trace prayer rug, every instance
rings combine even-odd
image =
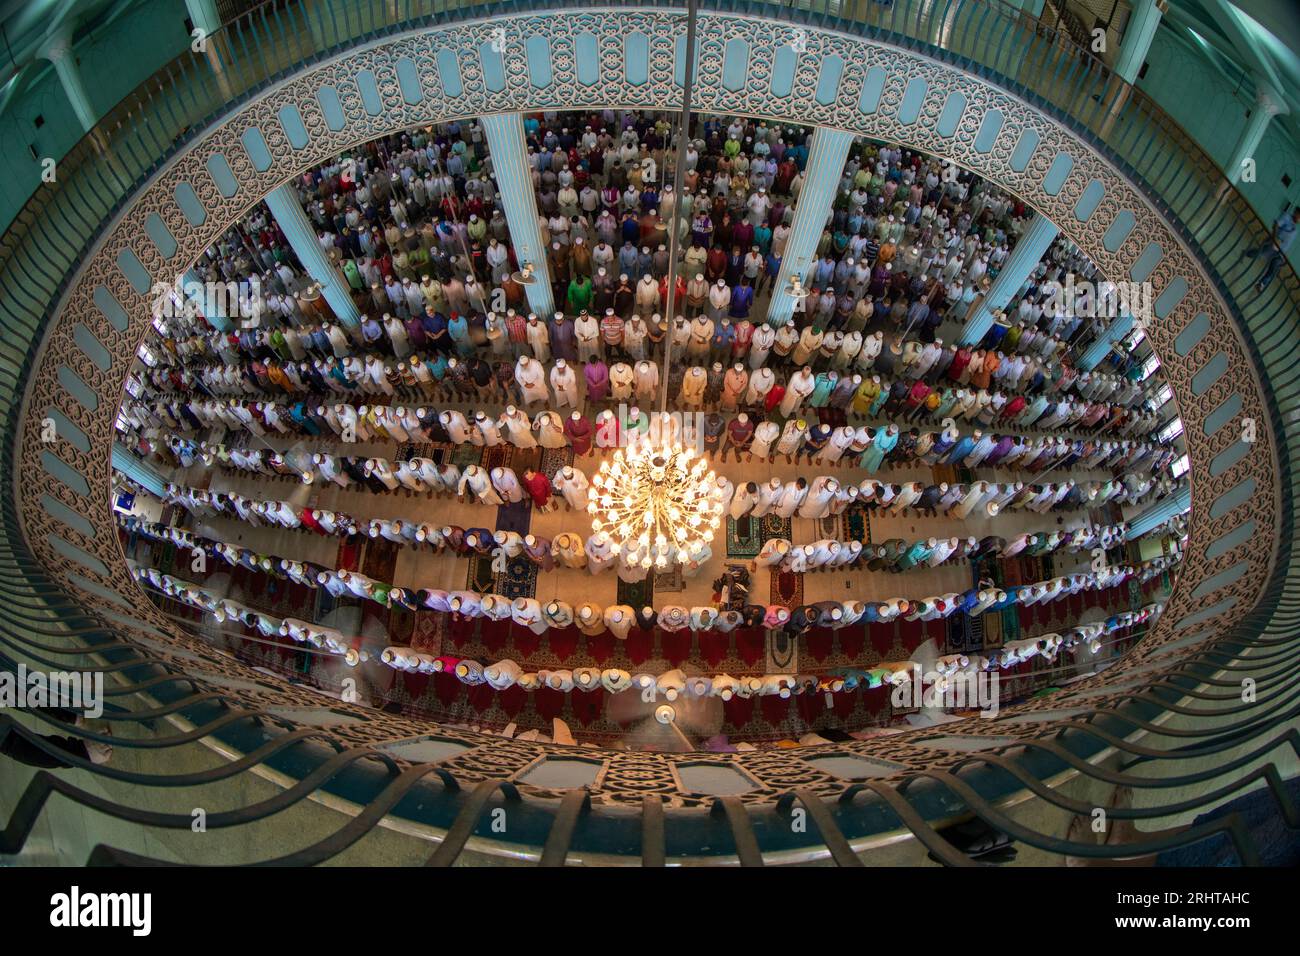
[[[681,570],[680,565],[674,565],[669,569],[662,572],[657,572],[653,575],[655,591],[674,592],[680,592],[684,590],[684,577]]]
[[[817,520],[818,535],[822,538],[836,538],[839,533],[839,527],[840,523],[837,516],[831,516],[827,516]]]
[[[729,558],[753,558],[759,554],[762,544],[762,520],[745,516],[739,519],[735,519],[728,516],[726,520],[726,553]]]
[[[642,581],[633,583],[624,582],[621,578],[617,582],[617,603],[637,609],[653,605],[654,584],[651,576],[647,575]]]
[[[804,584],[804,574],[785,571],[780,571],[771,575],[770,603],[793,609],[803,604]]]
[[[870,541],[870,511],[862,505],[854,505],[846,510],[841,516],[841,528],[840,537],[846,541],[859,541],[865,543]]]
[[[456,446],[451,456],[451,463],[462,469],[471,464],[481,464],[483,457],[483,448],[468,443]]]
[[[762,527],[761,534],[763,542],[775,538],[790,539],[791,529],[791,519],[774,514],[769,514],[762,519]]]
[[[493,468],[509,466],[513,458],[515,447],[508,443],[504,443],[484,449],[483,455],[482,466],[489,471]]]
[[[493,559],[489,556],[475,554],[470,556],[467,577],[466,589],[481,594],[492,592],[495,588],[496,581],[492,566]]]
[[[362,555],[361,572],[372,579],[382,582],[392,582],[398,557],[398,545],[383,539],[370,539],[364,545]]]
[[[366,539],[359,537],[344,537],[340,542],[335,564],[335,569],[352,571],[359,570],[362,547]]]
[[[531,519],[532,502],[530,497],[526,497],[518,503],[506,504],[498,507],[496,523],[494,530],[505,531],[514,531],[522,535],[526,535],[530,529]]]
[[[541,454],[540,469],[549,479],[553,479],[560,468],[574,464],[574,454],[571,447],[555,449],[544,449]]]
[[[495,577],[495,589],[497,593],[512,600],[521,597],[533,598],[536,593],[538,566],[523,556],[507,559],[506,570]]]

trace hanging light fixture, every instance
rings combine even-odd
[[[802,300],[808,298],[810,293],[802,284],[800,276],[797,274],[791,276],[790,283],[784,290],[787,295],[796,300]]]
[[[532,263],[525,262],[520,270],[512,273],[511,278],[516,283],[527,286],[535,284],[538,280],[534,272],[534,267]]]
[[[671,439],[661,442],[637,441],[617,451],[611,460],[602,463],[592,482],[594,492],[587,503],[594,533],[604,533],[630,564],[661,569],[691,560],[711,542],[721,522],[724,509],[714,473],[694,449]]]

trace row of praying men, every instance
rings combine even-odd
[[[751,373],[738,363],[727,370],[718,362],[711,369],[700,366],[675,368],[667,385],[683,409],[729,412],[753,408],[790,417],[802,409],[836,409],[864,417],[901,417],[911,421],[969,421],[986,427],[998,423],[1042,431],[1085,431],[1094,435],[1147,436],[1165,424],[1154,408],[1127,409],[1122,405],[1053,393],[1019,394],[972,386],[928,384],[922,380],[813,370],[807,366],[780,375],[766,367]],[[587,363],[580,374],[565,360],[557,360],[548,373],[532,360],[520,361],[514,370],[511,388],[470,391],[448,389],[443,397],[517,400],[526,406],[543,403],[557,410],[582,408],[589,402],[642,402],[653,405],[661,390],[660,366],[649,361],[607,367],[603,362]],[[138,430],[161,424],[190,429],[219,424],[263,431],[311,431],[310,419],[323,415],[326,404],[306,398],[282,401],[225,400],[180,394],[157,395],[124,403],[125,420]],[[394,408],[399,418],[419,414],[420,406]],[[336,392],[345,390],[341,383],[331,380]],[[361,405],[361,409],[390,407]]]
[[[1010,668],[1038,655],[1052,662],[1061,650],[1086,649],[1092,656],[1100,652],[1104,636],[1144,623],[1158,615],[1162,605],[1151,604],[1137,611],[1122,612],[1100,622],[1009,642],[985,655],[946,654],[924,667],[914,660],[888,662],[869,669],[846,668],[819,675],[780,674],[745,677],[690,675],[678,668],[656,675],[632,674],[617,668],[556,668],[527,673],[517,662],[507,659],[486,664],[471,658],[432,654],[402,645],[387,646],[377,660],[396,670],[425,674],[450,673],[468,685],[486,684],[499,691],[517,685],[526,690],[591,691],[601,688],[614,693],[630,690],[668,699],[712,696],[722,698],[778,695],[784,698],[805,692],[837,693],[904,684],[932,672],[946,679],[964,673]],[[160,593],[213,616],[218,623],[237,622],[268,637],[280,636],[340,656],[352,667],[373,658],[360,636],[349,637],[336,629],[295,618],[277,618],[179,578],[140,566],[134,574]],[[556,601],[541,609],[535,599],[497,600],[490,594],[484,600],[501,609],[485,611],[499,620],[511,620],[531,628],[576,626],[591,635],[645,626],[634,609],[622,606],[594,612],[587,604],[575,609]],[[829,627],[843,627],[862,619],[865,610],[861,602],[822,602],[833,606],[821,611]],[[584,610],[592,620],[583,624]]]
[[[789,366],[835,374],[837,382],[857,380],[924,382],[938,395],[961,387],[983,392],[1048,396],[1146,410],[1153,404],[1140,384],[1105,372],[1077,373],[1069,364],[945,344],[940,339],[927,343],[876,333],[824,333],[812,326],[797,334],[791,325],[776,331],[762,325],[737,349],[729,326],[716,334],[706,318],[678,325],[673,334],[674,356],[720,380],[713,391],[737,401],[746,390],[738,380],[763,368]],[[590,366],[574,377],[586,380],[590,400],[599,400],[645,361],[655,365],[655,357],[636,343],[624,348],[626,332],[589,320],[602,347],[584,345],[586,338],[571,335],[578,347],[552,350],[543,338],[546,326],[533,315],[524,328],[539,330],[537,347],[514,354],[503,351],[476,357],[472,349],[454,357],[435,352],[399,357],[363,350],[343,355],[282,357],[274,353],[243,359],[238,353],[218,354],[191,368],[148,368],[137,380],[151,382],[157,390],[189,392],[199,386],[214,394],[366,392],[370,394],[422,393],[433,395],[479,380],[500,381],[499,365],[524,358],[549,366],[563,361],[565,367]],[[566,330],[569,322],[558,314],[559,327]],[[767,393],[761,386],[754,390],[761,397]],[[816,381],[831,380],[826,373]]]
[[[1174,554],[1131,565],[1094,565],[1092,569],[1001,590],[976,588],[919,599],[894,598],[889,601],[864,603],[861,619],[868,623],[901,617],[910,621],[943,619],[957,612],[971,615],[1018,605],[1031,606],[1082,592],[1116,587],[1133,577],[1141,583],[1175,565],[1182,557]],[[468,619],[483,616],[500,619],[514,614],[510,600],[495,595],[484,609],[484,597],[469,591],[448,592],[436,589],[408,589],[375,579],[357,571],[337,570],[261,555],[253,557],[252,568],[267,574],[290,577],[310,587],[313,570],[316,584],[336,598],[348,597],[372,601],[382,606],[450,613]],[[716,622],[724,618],[721,630],[740,625],[735,610],[702,605],[695,607],[668,606],[654,611],[656,624],[668,630],[713,630]],[[809,605],[792,612],[773,604],[763,618],[767,627],[785,627],[799,634],[816,625],[822,617],[817,605]],[[597,561],[609,565],[619,561],[619,553],[607,538],[592,548],[592,541],[604,535],[593,535],[587,544],[588,570]],[[595,625],[597,617],[603,622],[603,611],[593,602],[583,603],[589,613],[577,615]],[[532,624],[544,629],[553,625],[540,615]],[[842,619],[831,610],[832,620]],[[551,604],[563,608],[563,601]]]
[[[821,570],[863,568],[873,571],[936,567],[949,562],[1067,553],[1092,552],[1096,561],[1105,562],[1096,550],[1105,551],[1126,541],[1124,524],[1099,527],[1085,526],[1070,532],[1023,532],[1008,539],[999,536],[931,538],[909,542],[898,537],[879,543],[823,539],[798,547],[785,538],[768,539],[751,565],[799,573]],[[362,531],[372,538],[381,538],[403,546],[422,546],[466,557],[476,555],[505,559],[524,557],[544,572],[558,567],[584,568],[596,574],[611,567],[595,535],[578,549],[582,537],[568,531],[550,539],[511,531],[408,524],[398,520],[372,519]],[[324,566],[262,553],[179,528],[125,516],[120,522],[125,529],[150,540],[170,542],[196,556],[200,551],[223,560],[231,566],[272,573],[313,588],[319,586]],[[620,577],[641,578],[638,570],[618,562]],[[313,530],[326,534],[321,520],[313,517]],[[336,533],[344,530],[335,522]]]

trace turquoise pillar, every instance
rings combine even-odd
[[[167,480],[157,469],[142,459],[115,440],[111,450],[111,463],[113,468],[156,496],[162,498]]]
[[[1111,322],[1084,352],[1080,358],[1078,364],[1078,371],[1090,371],[1096,368],[1106,357],[1110,353],[1112,344],[1120,340],[1131,332],[1134,326],[1134,318],[1130,315],[1123,315]]]
[[[1145,509],[1129,522],[1128,539],[1134,540],[1158,527],[1171,518],[1189,511],[1191,506],[1190,487],[1184,486],[1173,494],[1156,502]]]
[[[1114,71],[1128,84],[1135,83],[1160,24],[1163,11],[1167,5],[1163,0],[1135,0],[1131,14],[1123,35]]]
[[[1256,105],[1224,170],[1230,182],[1235,183],[1240,181],[1249,161],[1253,160],[1273,117],[1284,111],[1281,98],[1267,86],[1257,80]]]
[[[545,319],[556,311],[549,274],[547,251],[539,226],[539,217],[530,170],[527,163],[526,142],[520,113],[508,113],[482,117],[479,121],[484,131],[501,205],[508,224],[513,251],[521,269],[531,264],[536,281],[524,287],[531,311]]]
[[[350,294],[348,285],[321,245],[315,230],[302,207],[297,192],[291,184],[284,184],[266,196],[266,202],[274,218],[286,236],[294,253],[315,282],[319,284],[324,298],[336,317],[347,327],[354,328],[360,325],[360,313]]]
[[[205,287],[204,281],[193,268],[185,272],[182,278],[184,295],[190,300],[201,315],[216,329],[223,332],[229,331],[232,326],[231,320],[218,309],[209,310],[209,304],[203,291]]]
[[[817,247],[830,216],[848,154],[854,139],[852,134],[827,128],[817,128],[813,134],[804,174],[805,178],[795,209],[781,267],[769,305],[767,323],[776,329],[790,322],[795,307],[794,300],[786,291],[793,277],[798,276],[806,288],[809,270],[815,260]]]
[[[220,30],[222,23],[215,0],[185,0],[185,6],[189,17],[195,28],[200,29],[209,36]]]
[[[70,34],[62,32],[51,39],[42,54],[52,64],[65,94],[68,98],[83,130],[88,132],[94,127],[97,116],[84,86],[72,47]]]
[[[982,340],[994,323],[993,311],[1003,309],[1021,290],[1045,254],[1059,235],[1059,229],[1041,213],[1035,213],[1004,262],[1001,270],[991,283],[981,302],[972,311],[960,333],[959,342],[966,345],[976,345]]]

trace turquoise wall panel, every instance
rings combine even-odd
[[[92,298],[96,305],[110,323],[117,331],[121,332],[127,329],[129,322],[126,312],[104,285],[96,286]]]
[[[1220,453],[1212,459],[1208,470],[1211,477],[1216,477],[1234,466],[1252,450],[1255,444],[1242,441],[1238,441]]]
[[[925,80],[919,77],[913,77],[907,84],[897,115],[899,122],[904,125],[914,124],[918,119],[923,106],[928,86]]]
[[[206,167],[218,189],[225,198],[232,198],[238,191],[238,183],[228,162],[224,156],[218,153],[211,156],[206,163]]]
[[[836,102],[838,98],[839,85],[844,69],[844,59],[836,55],[830,55],[823,58],[815,97],[817,102],[826,105]]]
[[[1061,191],[1074,165],[1074,159],[1066,153],[1057,153],[1043,180],[1043,191],[1049,195],[1054,196]]]
[[[1236,418],[1243,406],[1243,399],[1240,393],[1235,393],[1215,408],[1205,419],[1202,426],[1206,436],[1212,436],[1220,429]]]
[[[73,326],[73,337],[77,346],[96,367],[103,371],[107,371],[111,365],[112,357],[107,348],[95,338],[94,334],[84,324],[78,323]]]
[[[241,142],[256,170],[262,172],[270,168],[273,162],[272,156],[262,133],[257,127],[250,127],[241,135]]]
[[[724,45],[723,66],[721,81],[723,88],[733,92],[740,91],[745,86],[749,69],[749,47],[745,40],[738,38],[733,38]]]
[[[791,46],[783,45],[777,48],[773,60],[770,83],[770,91],[773,96],[782,97],[788,97],[792,91],[797,60],[797,55]]]
[[[83,431],[56,408],[51,407],[46,410],[45,416],[53,420],[58,439],[67,442],[84,453],[89,453],[91,446],[90,440]]]
[[[47,535],[46,539],[50,546],[63,557],[93,572],[105,577],[109,577],[109,570],[97,557],[72,544],[59,535],[51,533]]]
[[[1082,222],[1086,222],[1094,213],[1105,196],[1105,187],[1099,180],[1093,180],[1084,190],[1074,210],[1075,217]]]
[[[1226,354],[1220,351],[1213,356],[1204,366],[1195,373],[1192,380],[1192,389],[1194,394],[1199,396],[1209,389],[1226,372],[1229,363]]]
[[[1198,599],[1230,585],[1240,578],[1250,566],[1244,561],[1235,564],[1216,574],[1201,580],[1193,589],[1190,596],[1194,599]]]
[[[1232,531],[1217,538],[1206,550],[1205,555],[1211,561],[1248,542],[1253,536],[1257,526],[1253,519],[1245,522]]]
[[[1153,304],[1153,311],[1158,318],[1164,318],[1171,314],[1178,305],[1186,296],[1189,286],[1185,278],[1179,276],[1174,278],[1155,300]]]
[[[551,86],[553,81],[549,40],[543,36],[535,35],[528,38],[525,42],[525,51],[529,72],[530,84],[536,88],[542,89]]]
[[[409,57],[400,57],[396,63],[395,70],[403,100],[409,105],[416,105],[423,101],[423,97],[418,70],[414,61]]]
[[[626,36],[624,44],[624,73],[627,81],[635,85],[643,85],[648,82],[649,74],[649,39],[647,35],[638,31],[633,31]]]
[[[1211,327],[1211,321],[1206,313],[1198,313],[1176,337],[1174,343],[1175,351],[1181,356],[1185,356],[1190,353],[1209,331]]]
[[[947,139],[953,136],[959,125],[966,106],[966,97],[958,92],[951,92],[947,98],[936,125],[936,132]]]
[[[371,70],[362,70],[357,73],[356,80],[363,106],[367,113],[372,116],[379,116],[383,111],[383,104],[375,75]]]
[[[295,105],[290,104],[283,107],[278,111],[277,118],[291,146],[295,149],[302,149],[309,143],[309,137],[300,112]]]
[[[1028,166],[1040,142],[1039,134],[1031,128],[1025,128],[1022,132],[1020,137],[1009,161],[1010,167],[1017,172],[1023,172]]]
[[[440,49],[435,58],[441,84],[445,95],[449,97],[459,97],[463,91],[459,62],[455,51],[448,49]]]
[[[873,67],[867,71],[858,103],[858,109],[865,114],[874,113],[878,108],[885,84],[888,78],[887,72],[883,68]]]
[[[1133,212],[1126,210],[1121,210],[1116,216],[1114,220],[1103,237],[1103,244],[1107,250],[1112,252],[1117,251],[1128,237],[1136,223],[1136,218]]]
[[[85,497],[89,497],[90,489],[86,479],[50,451],[42,451],[40,460],[43,468],[47,474],[64,485],[76,494]]]
[[[57,377],[61,385],[77,402],[90,411],[94,411],[98,408],[99,402],[98,394],[85,383],[75,371],[65,365],[59,365],[57,372]]]
[[[1135,262],[1130,271],[1130,280],[1137,282],[1144,282],[1151,274],[1159,263],[1163,255],[1163,250],[1159,244],[1151,242]]]
[[[200,226],[206,221],[206,212],[193,187],[187,182],[179,182],[174,191],[174,197],[177,204],[182,213],[192,226]]]
[[[116,258],[116,264],[135,291],[142,296],[149,293],[153,285],[150,275],[133,251],[128,248],[120,251]]]
[[[1004,115],[1000,110],[992,109],[986,112],[980,126],[973,145],[976,151],[983,154],[991,152],[1002,129],[1005,119]]]
[[[1256,489],[1256,481],[1252,478],[1248,478],[1221,495],[1212,503],[1209,512],[1211,518],[1217,520],[1251,499]]]
[[[178,247],[177,242],[161,218],[157,213],[151,213],[146,219],[145,230],[150,239],[163,257],[170,260],[175,254]]]
[[[479,50],[479,57],[483,73],[484,84],[489,91],[500,92],[506,88],[506,80],[503,55],[499,52],[494,51],[491,41],[480,45]]]
[[[40,498],[41,506],[51,517],[76,531],[85,537],[91,539],[95,538],[95,528],[85,517],[49,495],[43,494]]]
[[[333,86],[323,85],[317,91],[317,99],[320,105],[328,128],[332,131],[341,131],[346,124],[346,119],[337,90]],[[439,66],[440,72],[442,67],[441,52],[439,58]]]

